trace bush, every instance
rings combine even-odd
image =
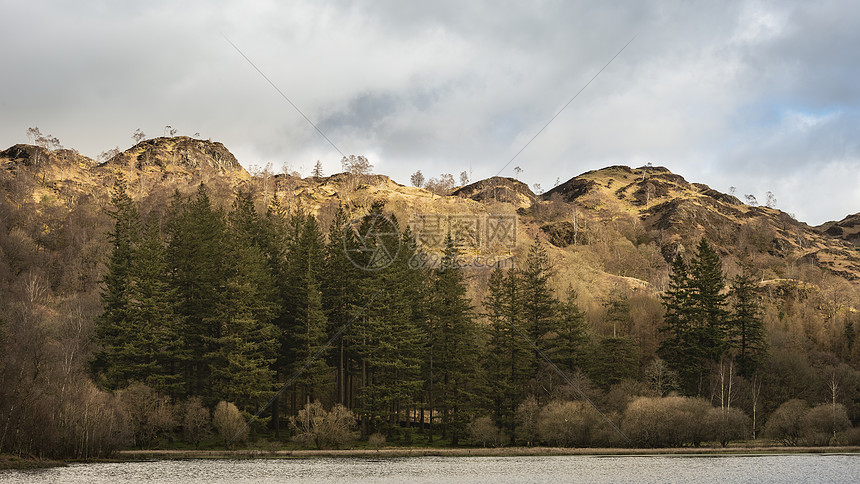
[[[168,398],[158,394],[150,387],[142,383],[133,383],[119,393],[119,399],[127,417],[133,439],[134,445],[141,448],[151,446],[160,436],[173,430],[177,425],[174,406],[170,404]]]
[[[707,411],[705,424],[710,438],[719,442],[724,448],[730,441],[746,439],[750,431],[751,421],[749,417],[741,410],[737,408],[712,408]]]
[[[232,447],[233,442],[246,440],[248,435],[248,429],[244,418],[234,404],[224,401],[220,401],[216,407],[213,416],[213,425],[228,447]]]
[[[800,429],[801,440],[808,445],[829,445],[836,436],[836,434],[851,428],[851,423],[848,417],[845,407],[841,404],[822,404],[813,408],[806,413],[801,420]]]
[[[211,423],[209,410],[203,406],[199,397],[193,397],[185,402],[183,412],[183,439],[187,442],[195,445],[195,448],[199,448],[200,441],[211,435]]]
[[[665,398],[640,397],[631,402],[624,414],[622,429],[635,444],[648,447],[677,446],[688,444],[697,445],[710,438],[709,429],[705,423],[707,414],[711,406],[703,399],[675,396],[663,397]]]
[[[491,418],[487,416],[475,418],[469,425],[469,430],[472,442],[487,447],[497,447],[503,444],[503,435],[500,429],[496,426]]]
[[[564,447],[592,445],[592,433],[600,418],[596,411],[590,406],[582,402],[574,401],[563,402],[555,401],[546,405],[539,414],[537,424],[539,434],[542,440],[551,445]]]
[[[848,429],[843,432],[838,433],[833,445],[856,446],[860,446],[860,427],[854,427]]]
[[[373,433],[368,438],[368,444],[370,447],[378,450],[380,448],[386,443],[386,438],[383,434],[379,433]]]
[[[779,441],[788,446],[794,446],[798,445],[801,437],[802,425],[802,420],[809,410],[808,404],[804,401],[797,399],[791,399],[778,407],[769,418],[764,428],[764,435]]]
[[[526,442],[526,446],[531,446],[538,438],[538,416],[541,410],[540,406],[534,396],[530,396],[518,406],[516,413],[516,419],[518,424],[517,431],[521,439]]]
[[[355,418],[352,412],[342,405],[338,404],[333,407],[331,411],[326,411],[318,401],[306,405],[304,409],[300,410],[296,417],[291,418],[291,425],[297,432],[294,439],[306,445],[314,445],[319,449],[332,447],[337,448],[346,443],[353,437],[351,429],[355,424]]]

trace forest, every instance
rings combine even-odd
[[[597,302],[560,275],[544,236],[536,232],[512,268],[480,269],[460,267],[461,248],[449,233],[435,266],[414,265],[422,250],[405,219],[379,199],[359,208],[339,203],[323,215],[294,204],[285,208],[276,196],[263,203],[253,183],[227,197],[217,182],[157,198],[134,198],[124,177],[116,176],[110,200],[99,201],[95,195],[69,194],[68,208],[15,194],[29,190],[19,180],[3,179],[7,195],[0,205],[0,305],[0,452],[43,457],[84,459],[107,456],[122,448],[200,448],[276,445],[322,448],[357,446],[527,446],[658,447],[744,444],[860,445],[860,377],[855,340],[856,312],[822,300],[804,283],[765,285],[755,258],[725,269],[722,254],[704,237],[661,270],[667,282],[657,295],[615,289]],[[398,247],[392,260],[369,271],[367,244]],[[375,218],[393,219],[398,232],[364,238]],[[34,216],[36,203],[47,208],[48,218]],[[599,250],[599,238],[586,242]]]

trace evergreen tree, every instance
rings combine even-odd
[[[698,245],[696,253],[690,263],[690,277],[689,281],[691,306],[690,311],[699,345],[704,356],[713,361],[718,361],[720,357],[728,348],[730,342],[728,336],[728,327],[730,323],[730,315],[727,309],[727,295],[724,291],[726,284],[722,269],[722,265],[719,256],[703,237]]]
[[[137,248],[140,242],[141,220],[135,204],[127,193],[125,180],[120,176],[115,184],[111,202],[115,208],[107,213],[114,221],[114,230],[107,235],[112,249],[109,258],[107,272],[103,280],[103,289],[101,295],[104,311],[96,320],[95,339],[98,346],[92,362],[92,369],[100,383],[110,389],[124,388],[132,380],[144,377],[147,369],[138,367],[137,347],[132,343],[139,334],[139,328],[133,325],[129,312],[131,305],[131,287]]]
[[[212,391],[210,373],[213,363],[212,359],[219,351],[218,342],[222,335],[224,318],[220,311],[224,308],[223,297],[226,293],[225,282],[227,278],[226,228],[223,213],[212,206],[205,185],[201,183],[193,200],[186,202],[176,195],[170,210],[171,216],[168,225],[169,237],[167,255],[170,276],[169,281],[177,296],[177,311],[182,321],[189,358],[184,374],[188,385],[188,394],[200,396],[210,405],[217,401]]]
[[[553,341],[554,345],[546,352],[560,369],[573,373],[576,369],[581,369],[586,360],[588,339],[587,334],[587,326],[585,314],[577,303],[577,294],[573,287],[569,286],[566,299],[559,306],[559,321],[556,337]]]
[[[516,424],[516,409],[525,396],[526,385],[535,372],[536,364],[534,351],[526,339],[528,335],[523,328],[523,291],[522,282],[519,272],[514,269],[506,271],[496,268],[490,276],[484,304],[488,321],[487,329],[489,338],[486,358],[487,374],[490,387],[489,395],[493,402],[496,420],[502,428],[506,429],[511,439],[515,438]]]
[[[589,374],[590,379],[597,385],[605,389],[626,379],[635,377],[639,364],[639,346],[635,340],[627,335],[622,337],[605,337],[600,340],[594,350],[590,359]]]
[[[226,233],[225,292],[214,313],[218,316],[218,326],[212,352],[206,355],[210,365],[214,395],[220,400],[230,401],[246,411],[253,411],[270,398],[274,391],[274,365],[277,347],[277,328],[271,323],[275,315],[272,290],[274,282],[263,252],[259,244],[261,231],[258,217],[250,193],[239,193],[234,203]]]
[[[550,340],[558,336],[558,301],[555,297],[549,285],[549,280],[552,274],[548,256],[545,248],[536,235],[528,254],[525,267],[520,273],[520,282],[522,289],[522,320],[528,335],[535,344],[542,350],[551,347],[554,343]]]
[[[745,269],[740,275],[736,276],[732,282],[732,288],[731,293],[734,304],[734,316],[731,330],[732,344],[735,349],[740,375],[750,377],[759,369],[766,355],[766,347],[764,323],[760,317],[761,310],[758,300],[758,289],[756,283]]]
[[[353,318],[352,308],[356,305],[356,283],[358,279],[357,269],[347,256],[346,247],[353,248],[357,245],[353,231],[348,229],[348,219],[345,209],[340,204],[329,229],[328,238],[324,248],[324,256],[323,269],[320,276],[320,286],[323,304],[329,324],[327,332],[330,337]],[[350,337],[344,336],[338,341],[335,351],[330,353],[330,365],[336,369],[336,402],[351,407],[348,391],[349,386],[347,380],[352,378],[347,362],[353,358],[346,344]]]
[[[130,287],[130,296],[129,319],[137,332],[131,344],[137,348],[137,365],[147,369],[138,379],[157,392],[179,398],[184,395],[185,387],[183,369],[188,357],[185,347],[180,318],[176,315],[176,302],[175,291],[167,282],[167,271],[166,250],[162,239],[159,220],[153,216],[146,229],[146,234],[136,252],[134,271]]]
[[[430,303],[433,309],[430,318],[430,360],[429,389],[431,410],[440,411],[444,437],[450,437],[452,444],[456,445],[459,439],[464,436],[470,419],[470,412],[476,398],[476,381],[478,362],[477,328],[473,319],[471,304],[466,294],[466,281],[457,263],[458,251],[450,234],[445,239],[444,253],[439,266],[434,272]]]
[[[409,268],[408,261],[414,256],[415,244],[409,234],[399,235],[394,221],[393,231],[385,230],[363,240],[369,248],[376,249],[377,244],[385,244],[384,253],[394,257],[391,263],[383,267],[372,264],[364,266],[376,269],[360,272],[360,301],[367,305],[356,322],[353,341],[362,377],[361,387],[358,396],[358,408],[362,418],[362,430],[366,434],[369,429],[386,431],[392,438],[395,424],[402,409],[413,408],[422,383],[420,376],[421,350],[426,341],[426,336],[412,314],[413,298],[421,296],[415,284],[414,272]],[[373,231],[371,225],[378,227],[383,207],[382,202],[375,202],[359,230],[364,235]],[[373,261],[378,255],[371,255]]]
[[[288,374],[292,374],[302,369],[327,341],[328,322],[322,307],[322,297],[318,280],[323,268],[323,240],[315,218],[310,215],[299,213],[294,215],[291,224],[293,228],[287,256],[287,269],[286,324],[283,328],[284,333],[281,350]],[[324,387],[330,383],[330,369],[326,355],[320,355],[295,381],[296,397],[303,399],[302,406],[320,397]]]
[[[668,289],[662,298],[666,311],[661,332],[665,335],[657,353],[679,374],[683,390],[690,394],[699,393],[709,366],[727,352],[731,343],[729,332],[731,318],[726,306],[725,282],[719,257],[710,245],[702,239],[688,267],[679,253],[675,259]]]

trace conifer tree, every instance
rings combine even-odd
[[[322,297],[318,280],[323,268],[323,240],[315,218],[310,215],[299,213],[294,215],[291,224],[293,228],[287,255],[286,325],[282,329],[285,335],[282,339],[281,356],[286,364],[287,373],[293,374],[303,367],[319,350],[327,341],[328,322],[322,307]],[[329,375],[330,369],[326,355],[321,355],[297,379],[294,388],[300,392],[295,394],[295,398],[301,397],[303,405],[320,397],[324,388],[330,381]]]
[[[274,365],[277,348],[277,329],[271,322],[276,314],[272,291],[274,281],[267,265],[265,256],[259,244],[261,232],[259,220],[250,193],[239,193],[234,202],[226,233],[225,292],[214,311],[218,318],[217,336],[214,342],[214,351],[206,355],[209,362],[214,394],[220,400],[230,401],[246,411],[253,411],[268,400],[274,392]]]
[[[99,347],[96,351],[92,363],[92,369],[101,384],[110,389],[124,388],[132,380],[141,378],[144,374],[142,369],[138,367],[137,350],[131,342],[137,338],[140,329],[133,326],[129,312],[131,305],[131,287],[137,248],[140,242],[141,221],[137,208],[127,192],[124,178],[119,177],[115,184],[111,202],[115,208],[107,213],[114,221],[114,229],[108,235],[112,250],[109,257],[107,273],[103,280],[102,300],[104,307],[103,313],[97,318],[95,330],[95,340]]]
[[[430,360],[429,393],[432,397],[432,410],[441,412],[441,420],[444,438],[449,436],[453,445],[465,434],[471,409],[475,402],[478,364],[477,328],[473,319],[471,304],[466,294],[466,281],[457,263],[458,251],[450,234],[446,237],[443,257],[439,266],[434,272],[430,303],[432,309],[430,313],[429,356]]]
[[[549,281],[552,274],[550,263],[545,247],[541,244],[540,239],[536,236],[527,256],[525,268],[520,271],[520,282],[522,289],[522,319],[528,335],[535,344],[542,350],[554,345],[550,340],[558,336],[558,301],[550,288]]]
[[[763,362],[766,352],[765,329],[760,313],[761,309],[757,297],[758,289],[755,282],[745,269],[740,275],[736,276],[732,282],[731,296],[732,294],[734,312],[731,330],[732,345],[735,349],[740,375],[750,377],[757,371]]]
[[[176,398],[183,396],[185,392],[183,369],[188,357],[185,347],[181,319],[177,316],[175,290],[168,284],[166,253],[159,222],[155,216],[151,216],[145,235],[136,252],[134,271],[130,287],[131,305],[129,309],[129,318],[137,332],[134,344],[138,349],[137,364],[146,367],[146,375],[141,375],[140,381],[144,382],[157,392]]]
[[[679,374],[683,389],[690,394],[699,393],[709,364],[716,361],[729,350],[731,343],[729,332],[731,318],[726,306],[725,282],[719,257],[710,245],[702,238],[688,268],[679,253],[675,259],[668,289],[664,295],[663,302],[665,308],[664,327],[660,331],[665,335],[657,353]]]
[[[390,232],[386,230],[363,242],[373,250],[377,244],[387,244],[383,251],[393,257],[391,263],[376,270],[361,271],[359,287],[360,294],[359,301],[366,304],[364,311],[360,314],[352,331],[355,351],[360,369],[362,381],[357,403],[362,419],[362,429],[365,435],[368,429],[385,430],[392,438],[395,424],[401,410],[413,407],[422,383],[420,376],[421,349],[427,339],[412,313],[412,299],[420,296],[415,284],[414,272],[408,267],[408,261],[414,256],[415,245],[409,234],[398,235],[397,223],[390,219],[395,226]],[[378,224],[382,213],[383,203],[375,202],[362,225],[360,233],[365,234],[371,232],[370,224]]]
[[[690,273],[689,284],[692,304],[690,310],[700,349],[705,357],[716,362],[728,348],[729,342],[727,331],[731,319],[727,307],[727,294],[724,290],[726,285],[719,256],[706,240],[702,238],[690,263]]]
[[[577,369],[582,369],[587,353],[587,326],[585,314],[577,303],[577,294],[573,287],[569,286],[566,299],[559,306],[559,322],[557,330],[557,335],[547,353],[552,360],[562,369],[572,373]]]
[[[212,392],[210,370],[213,363],[212,359],[219,351],[218,342],[222,335],[224,317],[218,312],[225,307],[222,303],[227,277],[225,238],[226,231],[223,213],[212,206],[206,186],[201,183],[193,200],[186,202],[176,195],[170,210],[171,216],[168,225],[169,238],[167,252],[171,286],[175,289],[177,297],[177,311],[182,320],[189,357],[185,371],[189,394],[200,396],[208,404],[215,404],[216,398]]]
[[[329,230],[328,236],[324,249],[323,269],[320,276],[320,286],[323,304],[329,324],[327,334],[332,336],[353,318],[352,308],[356,303],[356,283],[358,278],[357,269],[347,256],[347,248],[354,248],[356,243],[353,231],[348,229],[348,222],[347,214],[343,206],[339,206]],[[336,348],[330,355],[330,365],[336,369],[336,402],[349,407],[350,400],[347,390],[349,386],[347,382],[352,376],[347,362],[353,358],[346,343],[350,338],[346,336],[337,341]]]
[[[516,409],[525,396],[526,383],[534,375],[536,364],[534,351],[526,339],[529,335],[523,328],[523,290],[521,277],[518,271],[512,269],[506,271],[496,268],[490,276],[484,304],[488,321],[487,329],[489,338],[485,363],[490,390],[489,395],[492,400],[497,421],[502,428],[506,429],[511,439],[515,438],[516,424]]]

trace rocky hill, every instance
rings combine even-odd
[[[700,183],[692,183],[662,167],[643,167],[635,169],[624,166],[614,166],[580,175],[552,189],[542,197],[547,201],[561,201],[580,207],[585,215],[605,223],[629,220],[641,223],[642,237],[653,239],[666,259],[670,260],[678,250],[692,247],[699,238],[705,237],[719,248],[724,255],[731,254],[741,259],[769,257],[791,263],[802,261],[811,262],[851,281],[860,281],[860,253],[848,242],[860,232],[859,217],[845,219],[822,229],[812,227],[775,208],[746,205],[734,196],[720,192]],[[562,243],[571,241],[564,238],[564,224],[550,223],[543,226],[544,231]]]
[[[849,281],[860,283],[860,255],[856,247],[860,231],[860,214],[814,228],[775,208],[746,205],[735,197],[686,180],[664,168],[615,166],[583,173],[537,197],[525,184],[512,178],[495,177],[458,188],[449,196],[440,196],[423,189],[401,185],[382,175],[357,176],[343,173],[325,177],[308,177],[262,174],[252,177],[222,143],[181,137],[147,139],[100,164],[72,150],[51,150],[29,145],[15,145],[0,153],[8,199],[21,196],[9,190],[23,190],[40,213],[48,200],[61,205],[75,199],[76,194],[88,194],[106,205],[114,179],[121,174],[128,182],[133,196],[146,203],[145,209],[160,207],[175,189],[187,194],[201,181],[216,187],[213,198],[227,207],[237,186],[243,186],[256,192],[262,210],[275,197],[289,210],[299,209],[316,213],[325,224],[340,203],[358,215],[377,199],[387,200],[387,210],[405,225],[422,214],[481,216],[518,213],[517,246],[508,257],[522,256],[536,234],[548,241],[561,278],[593,292],[604,293],[616,284],[660,290],[669,262],[676,252],[691,249],[702,236],[712,242],[729,261],[766,268],[766,279],[792,278],[791,269],[804,264],[816,266]],[[482,249],[471,248],[475,255]]]
[[[819,231],[832,237],[840,238],[860,247],[860,212],[846,217],[838,222],[831,221],[816,227]]]

